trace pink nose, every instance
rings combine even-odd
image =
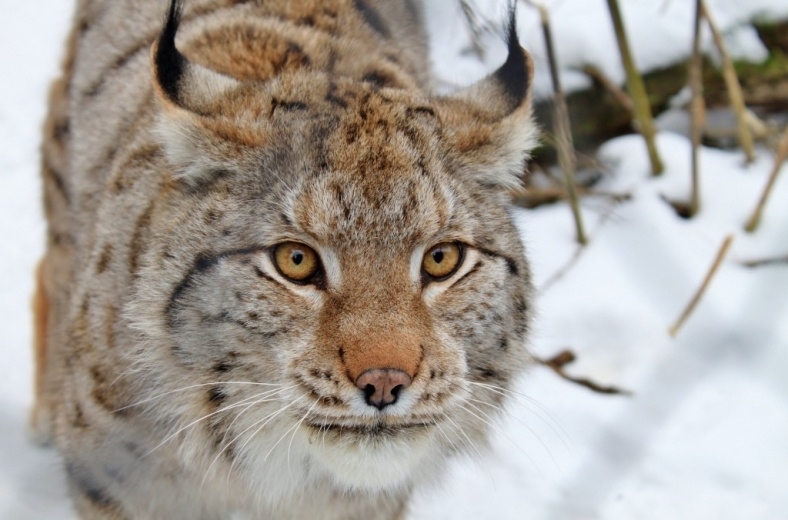
[[[400,391],[407,387],[411,384],[412,378],[405,372],[401,370],[388,368],[386,369],[370,369],[363,372],[355,381],[356,386],[364,392],[366,401],[370,406],[374,406],[381,410],[386,406],[393,404],[397,401]]]

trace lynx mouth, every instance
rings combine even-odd
[[[386,437],[395,436],[401,433],[423,431],[435,426],[435,422],[419,422],[396,424],[388,424],[381,422],[359,425],[322,422],[304,422],[305,425],[316,433],[321,434],[328,432],[339,434],[347,433],[353,435],[375,437]]]

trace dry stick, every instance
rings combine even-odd
[[[684,323],[693,311],[707,289],[710,283],[723,261],[733,241],[733,235],[728,235],[725,239],[717,254],[714,262],[708,272],[702,284],[699,288],[674,325],[669,330],[671,337],[675,337]]]
[[[759,225],[764,208],[768,198],[775,183],[778,174],[785,159],[788,154],[788,126],[782,136],[779,144],[776,158],[766,186],[754,211],[744,227],[747,232],[754,232]]]
[[[783,264],[788,264],[788,255],[779,257],[767,258],[745,261],[740,263],[745,267],[754,268],[771,265]]]
[[[555,356],[546,360],[539,358],[535,358],[537,362],[551,369],[558,375],[564,379],[571,382],[587,388],[592,391],[598,393],[612,395],[633,395],[630,391],[613,386],[607,386],[601,385],[587,378],[571,376],[565,372],[564,367],[576,360],[576,355],[570,350],[565,350],[560,352]]]
[[[660,175],[664,168],[655,143],[655,128],[652,117],[651,110],[643,79],[636,67],[630,50],[617,0],[607,0],[608,5],[614,27],[622,61],[626,71],[627,87],[633,99],[637,125],[637,129],[645,139],[651,164],[653,176]]]
[[[692,93],[691,108],[691,140],[692,144],[691,159],[692,190],[690,204],[687,212],[689,217],[696,215],[700,208],[700,185],[699,162],[699,149],[704,125],[705,113],[705,108],[703,96],[702,71],[702,58],[700,50],[700,42],[701,22],[703,14],[702,0],[696,0],[696,13],[694,27],[693,46],[689,69],[689,82]]]
[[[544,205],[547,205],[566,200],[568,195],[565,189],[561,188],[548,187],[546,188],[532,188],[526,189],[522,188],[511,191],[511,196],[513,203],[519,206],[531,209]],[[631,200],[633,194],[624,192],[625,193],[610,192],[578,187],[577,192],[580,197],[598,197],[610,200],[615,203],[619,203]]]
[[[631,97],[616,84],[601,70],[595,66],[591,65],[587,65],[582,68],[583,72],[589,76],[606,90],[611,93],[631,116],[635,116],[634,107]]]
[[[460,0],[460,7],[471,35],[471,43],[473,52],[478,58],[483,59],[485,54],[484,48],[481,43],[483,29],[481,27],[476,13],[467,0]]]
[[[746,108],[740,83],[734,67],[733,61],[730,56],[724,43],[723,39],[705,2],[700,0],[702,15],[706,20],[710,29],[716,46],[722,58],[723,74],[728,92],[731,107],[736,116],[739,139],[740,144],[745,154],[747,163],[752,163],[755,157],[754,152],[753,136],[746,115]]]
[[[539,11],[548,58],[554,92],[554,130],[558,154],[559,166],[564,172],[567,190],[576,228],[577,240],[581,245],[587,244],[587,238],[584,229],[575,183],[576,160],[566,100],[560,82],[557,63],[555,55],[548,11],[545,7],[539,4],[531,4],[536,6]]]

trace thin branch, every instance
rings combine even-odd
[[[747,120],[743,93],[733,62],[728,52],[722,37],[708,7],[705,2],[701,0],[700,4],[702,12],[709,26],[716,46],[722,58],[723,74],[728,92],[731,107],[736,116],[739,139],[740,144],[746,156],[747,163],[753,163],[755,156],[754,151],[753,136]]]
[[[636,66],[632,57],[621,14],[617,0],[607,0],[610,13],[613,23],[621,57],[626,73],[628,90],[633,99],[637,125],[637,129],[645,139],[651,164],[653,176],[660,175],[664,169],[655,141],[656,132],[643,79]]]
[[[571,376],[565,372],[564,367],[576,360],[576,356],[571,350],[564,350],[552,358],[545,360],[539,358],[535,358],[537,362],[549,368],[561,377],[566,380],[589,389],[590,390],[597,393],[612,395],[633,395],[630,391],[611,386],[601,385],[587,378]]]
[[[696,215],[700,208],[700,183],[699,160],[699,150],[703,129],[705,125],[705,106],[703,96],[702,69],[702,58],[700,45],[701,22],[703,14],[702,0],[696,0],[696,13],[694,26],[692,55],[689,68],[689,82],[692,93],[691,108],[691,142],[692,146],[691,159],[692,191],[687,216],[692,217]]]
[[[576,160],[571,132],[571,127],[564,93],[561,86],[558,67],[554,50],[548,10],[542,5],[529,2],[537,7],[540,15],[543,34],[549,62],[554,93],[555,126],[554,131],[557,147],[559,164],[565,176],[565,182],[570,204],[573,214],[576,229],[577,241],[582,245],[588,244],[584,228],[575,184]]]
[[[682,326],[694,310],[707,289],[710,283],[723,261],[733,241],[733,235],[728,235],[725,239],[717,254],[713,264],[707,273],[702,284],[698,289],[678,319],[669,330],[670,336],[675,337]]]
[[[605,74],[601,69],[593,65],[587,65],[582,68],[582,71],[590,77],[617,99],[623,108],[629,112],[630,116],[634,117],[635,113],[632,98]]]
[[[513,204],[530,209],[563,201],[568,199],[568,192],[562,187],[548,187],[544,188],[518,189],[511,192]],[[577,192],[580,197],[599,197],[608,199],[615,203],[619,203],[631,200],[633,194],[601,191],[582,187],[578,187]]]
[[[774,164],[765,188],[753,213],[745,225],[746,232],[753,232],[758,228],[766,203],[774,185],[778,174],[785,159],[788,154],[788,126],[784,132],[780,140]]]
[[[759,259],[740,262],[742,266],[750,268],[755,268],[764,266],[784,264],[788,264],[788,254],[776,257]]]
[[[481,42],[484,29],[478,19],[477,14],[474,9],[467,0],[460,0],[459,2],[461,10],[467,26],[470,32],[471,46],[474,54],[480,59],[484,59],[485,53],[484,47]]]

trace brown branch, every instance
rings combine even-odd
[[[576,360],[576,355],[570,350],[564,350],[552,358],[545,360],[535,357],[536,361],[552,370],[562,378],[573,383],[584,387],[594,392],[609,395],[633,395],[630,391],[618,388],[619,387],[601,385],[587,378],[571,376],[565,372],[564,367]]]
[[[721,246],[713,263],[706,275],[703,282],[675,323],[670,327],[669,332],[672,337],[676,337],[677,333],[693,311],[708,288],[710,283],[723,261],[733,241],[733,235],[728,235]]]
[[[563,201],[568,199],[568,193],[563,187],[548,187],[544,188],[519,189],[512,192],[512,203],[518,206],[530,209]],[[599,197],[608,199],[615,203],[619,203],[631,200],[632,196],[630,193],[623,193],[607,192],[578,187],[577,192],[580,197]]]
[[[636,66],[632,57],[622,18],[617,0],[607,0],[610,13],[613,23],[621,57],[626,73],[628,90],[633,99],[638,131],[645,138],[653,175],[660,175],[664,169],[655,141],[656,132],[650,106],[643,79]]]
[[[584,228],[578,198],[575,187],[576,160],[571,132],[571,128],[565,96],[560,82],[559,71],[554,50],[548,10],[543,5],[536,5],[540,14],[542,29],[548,57],[554,93],[554,131],[556,139],[559,165],[564,173],[567,192],[575,223],[577,241],[582,245],[588,244]]]
[[[689,69],[689,82],[692,93],[691,108],[691,140],[692,144],[691,159],[692,189],[687,217],[694,217],[700,209],[700,192],[699,151],[705,120],[705,106],[703,96],[702,69],[702,58],[700,44],[701,21],[703,14],[702,0],[696,0],[696,11],[693,38],[693,46]]]
[[[710,28],[716,46],[722,58],[723,74],[728,92],[731,107],[736,116],[739,139],[740,144],[745,154],[748,163],[753,162],[755,157],[754,152],[753,136],[747,119],[743,93],[733,62],[728,52],[722,37],[705,2],[701,0],[700,5],[701,10]]]
[[[758,259],[746,261],[741,262],[741,265],[750,268],[755,268],[763,266],[782,264],[788,264],[788,255],[784,255],[786,256],[768,258]]]
[[[467,26],[471,34],[471,46],[474,54],[480,59],[484,59],[485,51],[483,46],[481,43],[483,29],[473,8],[467,0],[460,0],[459,3]]]
[[[746,223],[745,228],[746,232],[754,232],[759,225],[766,203],[774,185],[778,174],[785,159],[788,154],[788,126],[784,132],[780,140],[774,164],[765,188],[753,213]]]
[[[600,69],[593,65],[587,65],[582,68],[582,71],[590,77],[597,83],[617,99],[621,106],[629,112],[631,116],[635,115],[633,102],[631,97],[614,82]]]

